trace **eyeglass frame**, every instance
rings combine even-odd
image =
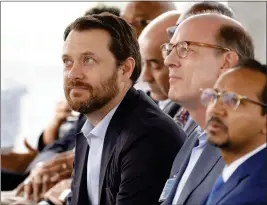
[[[170,53],[176,46],[176,51],[177,55],[181,58],[186,58],[188,54],[189,50],[190,51],[189,47],[190,45],[194,45],[202,47],[213,48],[222,50],[227,51],[231,51],[232,49],[227,48],[216,45],[205,43],[198,42],[192,41],[181,41],[175,44],[167,43],[165,43],[160,46],[162,55],[164,59],[168,56],[164,57],[163,52],[163,50],[162,52],[164,46],[168,44],[172,46],[171,47]],[[185,56],[181,56],[178,54],[177,47],[177,46],[182,43],[186,43],[186,52]]]
[[[246,96],[240,95],[234,92],[228,91],[219,92],[214,89],[210,88],[205,88],[207,89],[200,89],[201,93],[201,97],[204,91],[209,89],[210,90],[214,91],[216,94],[216,98],[214,102],[212,102],[213,106],[214,105],[216,104],[218,100],[223,94],[228,93],[234,94],[237,98],[237,102],[234,108],[232,109],[236,110],[239,106],[242,101],[247,101],[254,104],[258,105],[265,108],[267,107],[267,105],[261,102],[256,101],[251,99]],[[211,103],[210,103],[205,107],[208,107]]]

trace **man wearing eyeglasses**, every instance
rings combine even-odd
[[[201,97],[202,105],[207,106],[206,119],[206,129],[208,141],[220,149],[222,157],[226,164],[221,174],[217,179],[213,187],[211,192],[203,203],[205,205],[214,204],[218,205],[231,204],[236,204],[240,205],[247,204],[254,204],[260,205],[267,204],[266,191],[267,193],[267,180],[266,175],[267,171],[266,150],[266,126],[267,122],[266,118],[267,108],[267,69],[266,65],[262,65],[255,60],[250,59],[238,65],[240,66],[223,74],[214,85],[213,89],[209,88],[203,90]]]
[[[187,124],[193,119],[199,126],[193,134],[189,135],[187,140],[177,155],[174,162],[169,180],[168,180],[160,198],[164,205],[170,205],[174,204],[185,205],[199,204],[211,189],[217,177],[222,171],[224,164],[219,151],[213,146],[207,143],[207,139],[205,131],[205,116],[206,108],[201,104],[200,97],[200,88],[208,88],[213,86],[220,74],[224,72],[238,64],[240,60],[254,57],[254,47],[251,38],[239,22],[218,13],[205,13],[192,16],[180,23],[169,43],[161,45],[162,53],[165,59],[165,64],[169,69],[169,75],[170,89],[168,94],[169,98],[184,107],[189,111],[191,118]]]
[[[137,37],[141,34],[142,30],[154,19],[158,16],[168,11],[175,10],[176,10],[176,6],[173,2],[147,1],[134,1],[126,4],[126,6],[122,9],[121,13],[121,17],[134,27],[136,29]]]

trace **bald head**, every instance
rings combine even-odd
[[[185,20],[179,24],[171,41],[178,38],[179,40],[182,35],[183,40],[196,41],[196,42],[209,43],[222,46],[231,49],[237,53],[240,59],[254,58],[254,48],[251,36],[248,33],[240,23],[234,19],[221,14],[214,12],[216,13],[207,13],[194,15],[190,16]]]
[[[160,46],[163,44],[168,42],[168,38],[166,30],[169,26],[174,25],[179,17],[179,13],[176,11],[170,11],[161,15],[155,19],[144,29],[139,38],[139,42],[143,65],[142,69],[143,71],[142,76],[144,81],[147,82],[151,90],[151,97],[155,100],[164,100],[168,98],[169,83],[168,80],[168,68],[164,66],[164,60],[161,54]]]
[[[143,43],[145,41],[155,42],[156,41],[161,43],[159,46],[163,43],[167,42],[168,41],[168,37],[166,31],[167,28],[175,23],[178,19],[180,15],[178,11],[170,11],[161,15],[156,18],[144,29],[139,38],[139,42]]]
[[[138,37],[147,24],[158,16],[168,11],[175,10],[176,10],[175,4],[171,2],[152,2],[146,1],[144,2],[131,2],[127,3],[125,7],[122,9],[121,14],[122,18],[123,18],[134,27],[135,27]]]

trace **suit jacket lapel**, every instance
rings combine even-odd
[[[89,146],[87,142],[85,137],[82,132],[81,132],[76,135],[75,161],[75,175],[74,186],[75,190],[72,191],[78,190],[76,191],[78,192],[72,196],[74,197],[72,200],[74,203],[71,204],[89,204],[89,199],[87,189],[87,162],[89,150]],[[77,196],[77,199],[74,198]]]
[[[180,165],[180,168],[176,167],[173,168],[173,169],[178,171],[175,172],[175,176],[170,176],[172,177],[176,177],[176,179],[169,195],[165,201],[162,205],[171,205],[173,200],[179,183],[188,164],[190,158],[191,152],[191,151],[197,142],[198,144],[198,137],[197,139],[198,132],[195,132],[187,139],[186,144],[184,144],[182,148],[179,152],[179,158],[176,158],[174,162],[178,166]],[[193,131],[193,127],[196,128],[197,124],[196,126],[191,126],[191,130],[189,131]],[[183,162],[181,166],[179,162]],[[182,155],[181,153],[186,153]]]
[[[174,116],[178,111],[180,107],[181,106],[172,101],[171,101],[163,108],[163,112],[167,114],[171,117],[173,118]]]
[[[181,193],[180,197],[178,201],[178,204],[183,204],[187,198],[191,193],[201,182],[205,178],[221,157],[219,150],[213,146],[208,143],[207,143],[205,148],[204,148],[203,152],[200,157],[192,171],[190,175],[190,180],[187,181]]]
[[[124,119],[129,114],[129,110],[127,110],[133,106],[134,106],[136,100],[135,95],[137,95],[137,91],[133,88],[129,89],[129,90],[114,114],[107,129],[106,135],[105,136],[102,154],[101,163],[99,182],[99,202],[101,202],[101,197],[103,185],[107,168],[110,160],[112,156],[115,149],[115,145],[118,137],[123,127]]]
[[[187,136],[191,136],[192,133],[193,135],[193,133],[198,126],[198,125],[195,121],[191,119],[191,120],[188,125],[189,126],[185,126],[184,129],[185,132]]]
[[[225,195],[226,195],[234,189],[238,184],[252,173],[255,172],[257,172],[257,168],[259,170],[261,169],[266,170],[266,148],[264,148],[264,149],[254,155],[238,167],[238,168],[228,180],[222,187],[221,190],[214,195],[214,199],[215,199],[213,204],[217,204],[219,201],[223,199]]]

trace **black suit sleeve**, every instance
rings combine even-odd
[[[156,136],[160,133],[154,133],[143,137],[131,145],[126,153],[123,154],[124,158],[122,160],[121,185],[120,183],[119,191],[116,198],[116,205],[152,205],[159,204],[158,200],[161,193],[163,189],[165,183],[168,178],[172,163],[177,152],[181,146],[178,142],[173,139],[163,136]]]

